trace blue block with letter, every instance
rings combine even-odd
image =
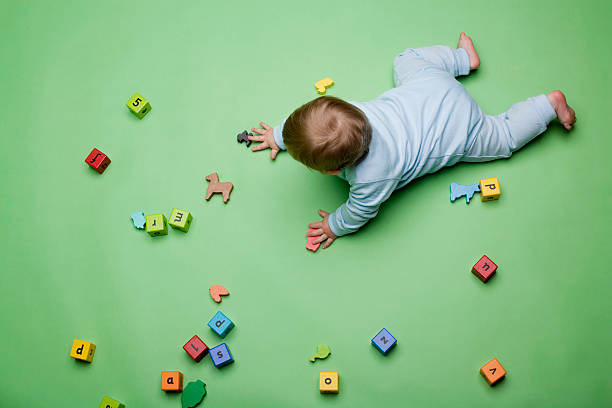
[[[384,327],[372,340],[372,344],[383,354],[386,355],[390,349],[396,345],[397,341]]]
[[[221,312],[217,312],[213,317],[208,323],[209,327],[214,331],[221,337],[224,338],[234,326],[234,323],[226,316]]]

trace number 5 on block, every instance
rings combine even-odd
[[[147,99],[137,93],[135,93],[126,104],[129,109],[139,118],[141,119],[152,109]]]

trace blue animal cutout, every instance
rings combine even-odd
[[[465,195],[467,204],[469,203],[475,192],[479,192],[481,191],[478,184],[467,185],[462,185],[452,182],[450,185],[450,201],[453,202],[458,198]]]
[[[138,229],[145,229],[146,219],[143,212],[136,211],[130,215],[131,220],[132,219],[134,226]]]

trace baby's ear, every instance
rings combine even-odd
[[[338,170],[329,170],[325,171],[326,174],[333,175],[337,175],[341,173],[341,169],[336,169]]]

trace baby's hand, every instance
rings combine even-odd
[[[251,151],[255,151],[264,150],[270,148],[271,150],[270,155],[271,159],[275,159],[280,149],[279,148],[274,139],[273,128],[263,122],[259,122],[263,129],[256,128],[252,128],[252,131],[260,134],[256,136],[248,136],[248,139],[252,141],[261,142],[261,143],[253,147]]]
[[[337,237],[330,229],[328,221],[329,213],[319,209],[318,214],[324,219],[320,222],[316,222],[309,224],[310,229],[311,227],[315,231],[308,232],[306,236],[317,237],[319,238],[314,239],[312,243],[315,244],[325,241],[322,246],[323,249],[329,247],[334,241]]]

